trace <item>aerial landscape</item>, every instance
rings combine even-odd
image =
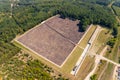
[[[120,80],[120,0],[0,0],[0,80]]]

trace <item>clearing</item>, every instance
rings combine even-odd
[[[61,66],[69,55],[73,49],[79,41],[83,35],[84,34],[83,32],[79,32],[79,28],[77,24],[80,22],[78,20],[74,21],[66,18],[67,19],[63,19],[58,16],[53,16],[55,17],[50,18],[47,20],[43,22],[39,25],[28,31],[17,39],[16,41],[20,44],[27,48],[41,57],[58,66]]]

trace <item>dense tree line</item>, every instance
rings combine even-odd
[[[112,6],[112,8],[116,16],[118,16],[120,19],[120,7],[114,6]]]
[[[103,5],[106,6],[109,4],[111,4],[109,3],[113,0],[81,0],[82,1],[90,3]],[[78,1],[79,1],[79,0],[78,0]]]
[[[0,0],[0,11],[5,12],[10,12],[10,1],[8,0]]]
[[[7,61],[8,59],[9,61],[9,58],[13,57],[20,49],[16,47],[12,44],[11,43],[11,39],[12,41],[14,37],[15,38],[16,35],[21,32],[21,29],[18,27],[13,19],[6,15],[4,17],[0,16],[1,18],[1,20],[0,25],[1,23],[0,28],[0,64],[1,64]]]
[[[61,6],[62,2],[63,1],[53,1],[47,0],[49,1],[45,0],[46,1],[42,0],[44,1],[39,1],[39,3],[35,4],[37,3],[33,4],[28,5],[26,2],[25,4],[21,3],[20,4],[19,6],[14,7],[14,9],[13,13],[14,11],[13,15],[14,13],[13,17],[20,27],[25,31],[33,27],[37,24],[38,24],[44,20],[45,20],[50,17],[55,15],[54,12],[57,8]]]
[[[115,0],[115,3],[113,5],[120,7],[120,0]]]
[[[37,4],[34,2],[31,3],[29,0],[28,3],[30,2],[31,5],[21,3],[17,3],[20,4],[17,8],[17,5],[14,9],[14,16],[16,20],[24,30],[25,31],[29,29],[30,28],[31,28],[42,21],[54,15],[59,14],[60,14],[62,18],[66,18],[66,17],[74,19],[79,19],[80,21],[79,27],[80,26],[83,32],[84,31],[85,31],[87,25],[92,24],[90,23],[97,24],[110,28],[114,27],[116,23],[116,21],[115,17],[112,13],[110,9],[104,6],[102,6],[95,4],[94,5],[91,3],[84,3],[85,0],[81,3],[80,0],[73,1],[71,0],[71,3],[70,0],[63,1],[61,0],[62,1],[55,0],[57,1],[51,0],[53,1],[47,0],[43,0],[39,1],[39,3]],[[107,0],[109,1],[101,1],[104,3],[109,2],[112,0]],[[18,12],[21,11],[24,10],[24,12]],[[22,0],[23,2],[26,0]],[[30,13],[28,14],[25,13]]]
[[[107,42],[107,46],[108,45],[112,48],[113,48],[116,40],[116,38],[112,38]]]
[[[93,24],[98,24],[106,27],[111,28],[115,26],[116,22],[115,16],[112,14],[110,9],[106,7],[102,7],[98,5],[94,5],[85,3],[86,4],[82,3],[83,4],[79,3],[70,4],[72,3],[68,4],[64,4],[61,8],[56,11],[56,14],[60,14],[62,18],[66,18],[67,17],[71,18],[78,19],[80,20],[80,24],[79,24],[83,31],[85,31],[86,27],[92,23]]]
[[[10,59],[10,60],[3,64],[3,65],[4,66],[0,65],[0,76],[1,74],[4,75],[8,75],[4,77],[3,76],[3,80],[11,80],[9,79],[18,80],[33,80],[35,79],[40,80],[70,80],[68,79],[63,78],[61,74],[55,75],[51,75],[53,76],[49,75],[54,73],[55,72],[51,69],[53,68],[51,68],[46,65],[45,65],[38,60],[33,59],[32,56],[29,55],[23,52],[21,52],[18,54],[20,55],[15,57]]]
[[[110,4],[112,0],[97,0],[96,3],[102,5],[106,6]]]

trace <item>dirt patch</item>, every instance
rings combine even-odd
[[[53,18],[48,20],[44,23],[38,27],[34,28],[26,33],[24,35],[19,38],[18,37],[18,41],[26,46],[39,54],[45,58],[46,58],[56,64],[60,66],[65,60],[75,46],[76,42],[77,44],[78,42],[84,33],[78,32],[78,28],[79,29],[77,25],[79,21],[75,20],[77,21],[71,21],[73,20],[59,18],[59,16],[57,16]]]
[[[78,42],[84,33],[83,32],[79,32],[79,27],[77,25],[79,22],[79,20],[74,21],[67,18],[65,19],[59,18],[59,16],[55,18],[50,19],[52,20],[47,21],[46,25],[47,23],[49,26],[50,27],[51,27],[63,35],[67,38],[74,42],[74,43],[78,43]]]

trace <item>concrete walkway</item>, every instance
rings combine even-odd
[[[90,80],[90,78],[95,72],[95,71],[97,68],[99,64],[100,60],[104,60],[113,64],[117,66],[120,66],[120,64],[117,63],[104,57],[100,55],[96,55],[95,65],[93,70],[90,72],[84,80]]]
[[[100,57],[98,56],[96,56],[94,69],[90,72],[84,80],[90,80],[90,77],[93,75],[97,68],[100,61]]]
[[[96,30],[95,30],[90,39],[88,42],[88,43],[84,50],[82,54],[76,63],[76,64],[71,72],[72,76],[73,74],[75,77],[78,72],[84,60],[87,55],[87,53],[89,50],[89,49],[93,43],[93,42],[96,38],[96,36],[97,36],[99,32],[101,27],[99,26],[97,26]]]

